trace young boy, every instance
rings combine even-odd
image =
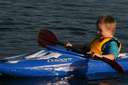
[[[121,44],[120,43],[114,36],[116,29],[116,22],[114,18],[110,16],[101,16],[97,22],[97,24],[98,34],[97,34],[95,39],[91,42],[89,47],[88,47],[89,49],[87,53],[88,55],[89,53],[92,57],[105,58],[112,60],[114,60],[118,58],[121,47]],[[66,46],[73,46],[69,43],[67,43]]]
[[[97,37],[92,41],[89,48],[89,52],[86,53],[93,55],[91,56],[95,56],[101,58],[106,58],[112,60],[116,59],[118,58],[121,47],[121,44],[120,43],[114,36],[116,29],[116,22],[114,18],[110,16],[104,16],[100,17],[97,23],[98,31]]]

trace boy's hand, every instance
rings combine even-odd
[[[69,42],[67,42],[65,46],[68,47],[72,47],[72,44]]]
[[[90,57],[94,57],[92,58],[97,57],[102,58],[103,56],[99,54],[92,52],[88,52],[86,53],[92,56]]]
[[[99,54],[95,53],[94,52],[93,57],[96,57],[103,58],[103,56]]]

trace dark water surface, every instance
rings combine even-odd
[[[73,43],[89,43],[91,39],[95,36],[96,32],[96,28],[95,24],[97,20],[98,16],[105,15],[111,15],[115,17],[118,23],[116,35],[123,43],[123,47],[124,46],[126,50],[128,47],[128,40],[127,42],[128,36],[128,0],[0,0],[0,54],[3,55],[12,55],[19,54],[36,50],[40,49],[42,48],[38,46],[37,39],[37,35],[40,29],[41,29],[45,27],[49,27],[46,29],[52,30],[58,37],[61,41],[65,41],[67,40]],[[32,78],[32,80],[28,79],[6,79],[1,82],[1,80],[0,79],[0,84],[3,85],[56,85],[60,85],[55,82],[61,81],[65,82],[65,80],[59,79],[54,78],[50,81],[42,80],[40,79],[34,82]],[[124,79],[119,81],[117,80],[112,79],[108,81],[113,85],[127,85],[127,78],[125,81]],[[70,85],[68,84],[77,85],[85,85],[85,81],[81,79],[76,83],[75,83],[77,80],[72,81],[73,83],[65,84],[61,84],[64,85]],[[116,82],[113,84],[111,83]],[[51,83],[46,83],[49,82]],[[66,82],[67,83],[67,79]]]

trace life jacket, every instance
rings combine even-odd
[[[104,38],[97,38],[92,41],[89,47],[89,52],[92,53],[96,53],[102,55],[104,53],[103,50],[106,44],[112,41],[116,41],[120,52],[121,47],[121,43],[115,38],[110,37],[106,37]]]

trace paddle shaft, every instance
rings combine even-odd
[[[111,60],[107,58],[103,57],[103,58],[96,57],[94,58],[102,61],[108,64],[109,65],[119,73],[122,74],[124,74],[124,71],[120,64],[118,64],[115,60]]]

